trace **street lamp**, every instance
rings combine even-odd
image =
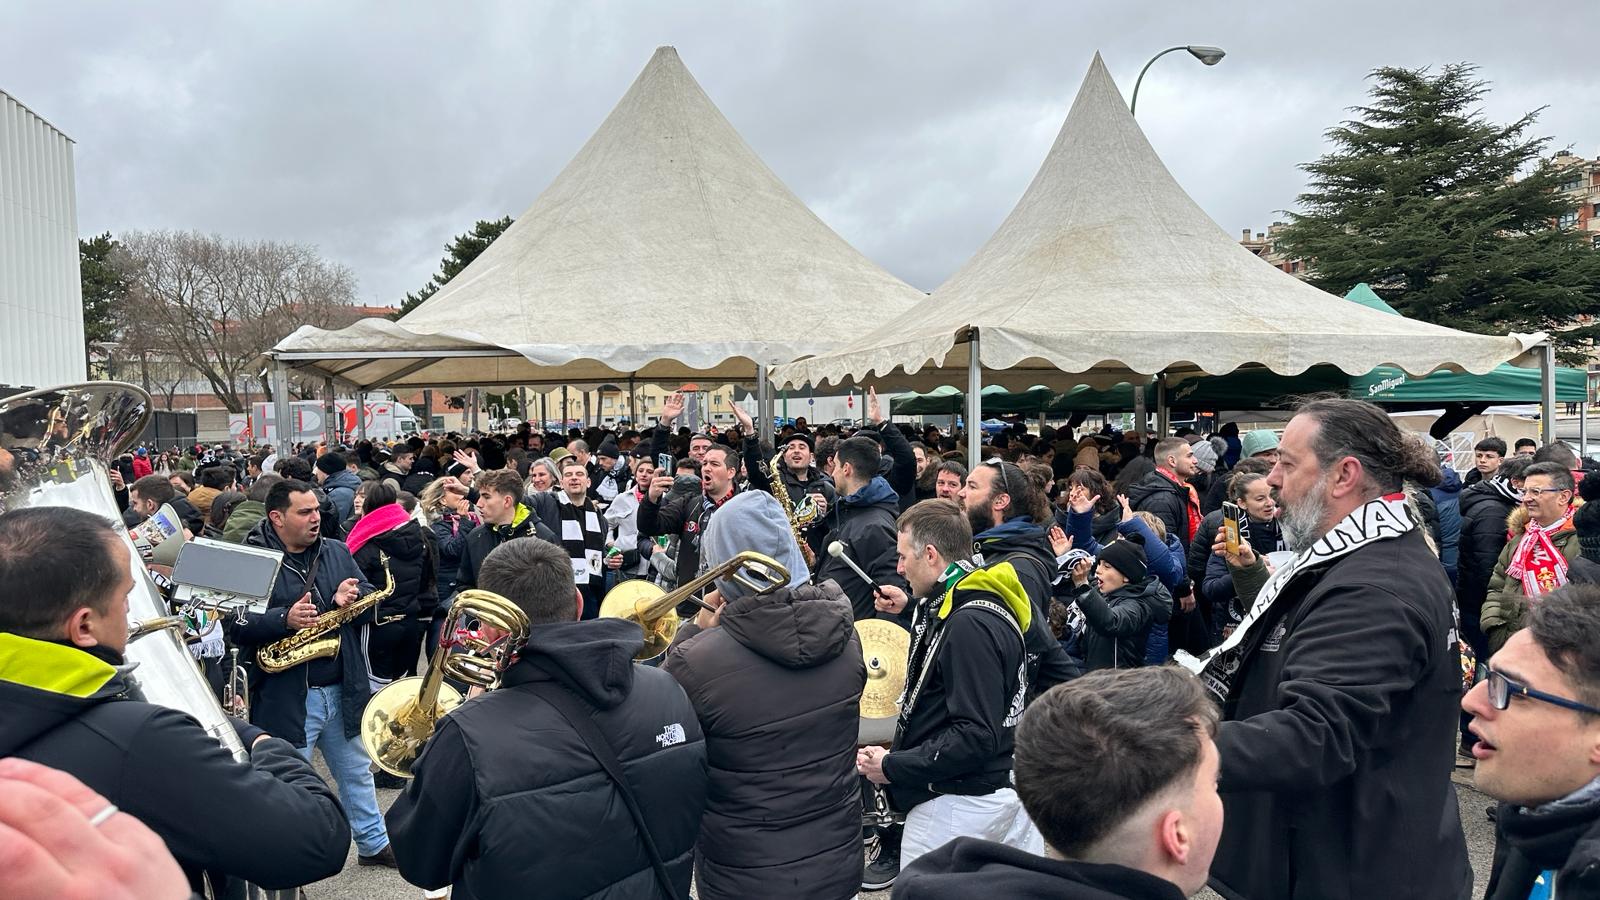
[[[1224,58],[1226,52],[1218,47],[1194,45],[1170,47],[1150,59],[1141,70],[1137,79],[1130,104],[1130,114],[1136,115],[1136,106],[1139,88],[1145,73],[1155,61],[1166,54],[1181,50],[1186,51],[1207,66],[1214,66]]]

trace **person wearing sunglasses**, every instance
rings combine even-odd
[[[1496,653],[1519,628],[1529,606],[1570,580],[1570,561],[1580,556],[1579,538],[1574,523],[1574,481],[1570,470],[1557,462],[1536,463],[1524,470],[1521,508],[1512,513],[1510,538],[1497,561],[1481,611],[1480,624],[1490,651]]]
[[[1524,628],[1512,634],[1488,663],[1488,675],[1463,698],[1462,709],[1472,716],[1475,787],[1501,803],[1496,811],[1496,847],[1485,899],[1600,897],[1600,586],[1574,583],[1543,596],[1528,612]]]

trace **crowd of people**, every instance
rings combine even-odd
[[[114,524],[88,511],[45,506],[0,513],[0,872],[2,896],[176,897],[232,879],[274,889],[337,874],[353,841],[359,864],[394,867],[412,885],[460,898],[581,897],[839,898],[891,887],[895,897],[1179,898],[1209,886],[1230,898],[1471,897],[1473,882],[1451,773],[1468,768],[1495,806],[1496,849],[1487,898],[1600,897],[1600,503],[1600,481],[1568,446],[1480,441],[1463,479],[1434,444],[1359,400],[1312,399],[1282,428],[1164,435],[1012,426],[967,460],[960,435],[891,423],[873,394],[862,427],[786,425],[765,445],[745,412],[725,431],[682,428],[683,397],[670,397],[654,427],[461,435],[239,454],[224,446],[172,455],[135,450],[109,472],[127,528],[169,506],[188,532],[283,555],[266,611],[229,618],[220,641],[194,643],[196,662],[219,695],[239,665],[249,681],[248,720],[233,720],[250,760],[238,764],[186,715],[138,701],[124,668],[128,593],[139,570]],[[472,588],[505,597],[526,616],[531,630],[491,689],[442,717],[407,779],[376,773],[360,738],[362,713],[375,690],[427,667],[455,597]],[[598,615],[608,590],[639,578],[673,592],[713,569],[723,573],[695,597],[677,590],[679,625],[664,655],[640,662],[646,638],[635,621]],[[905,631],[904,685],[890,739],[869,737],[859,707],[870,680],[885,672],[857,626],[868,619]],[[272,672],[252,661],[266,648],[381,590],[375,607],[336,628],[337,652]],[[778,560],[788,579],[766,590],[724,569],[748,549]],[[386,812],[375,789],[404,788]],[[310,767],[319,749],[336,789]]]

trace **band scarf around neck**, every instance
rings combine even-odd
[[[1308,548],[1298,552],[1268,579],[1242,620],[1228,639],[1200,658],[1181,650],[1174,655],[1175,661],[1198,676],[1219,704],[1230,698],[1233,679],[1242,664],[1246,639],[1260,624],[1272,618],[1271,614],[1288,587],[1299,574],[1328,564],[1366,545],[1402,536],[1416,527],[1406,510],[1403,497],[1398,499],[1382,498],[1375,499],[1354,510]]]

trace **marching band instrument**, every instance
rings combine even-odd
[[[247,721],[249,717],[249,696],[248,673],[240,664],[238,647],[230,648],[230,667],[228,677],[223,689],[222,705],[226,713]]]
[[[36,507],[69,506],[100,515],[113,523],[128,552],[134,587],[128,597],[131,636],[124,652],[125,674],[131,698],[175,709],[190,716],[237,761],[248,764],[249,755],[182,639],[188,607],[175,614],[141,560],[141,551],[122,524],[108,465],[139,438],[150,418],[150,396],[138,387],[120,382],[94,382],[46,389],[0,399],[0,512]],[[230,880],[231,897],[240,892],[252,900],[293,900],[297,889],[270,890]],[[207,897],[216,895],[208,880]]]
[[[787,488],[782,479],[782,450],[769,461],[769,482],[772,489],[772,494],[779,504],[790,525],[794,539],[808,567],[815,567],[815,554],[805,538],[804,529],[815,521],[820,511],[808,494],[802,503],[797,506],[789,497]]]
[[[384,771],[403,778],[412,778],[414,763],[441,717],[464,702],[460,692],[443,682],[444,677],[491,690],[529,637],[530,623],[522,610],[506,598],[485,590],[471,589],[458,593],[443,623],[440,640],[424,676],[412,676],[391,682],[372,696],[361,717],[361,741],[371,759]],[[493,639],[476,632],[458,631],[459,625],[469,619],[492,628],[502,636]]]
[[[907,674],[910,638],[909,632],[895,623],[879,619],[868,619],[855,622],[867,671],[867,682],[861,697],[858,746],[879,745],[887,747],[893,740]],[[904,819],[891,808],[883,785],[870,784],[870,793],[863,798],[863,824],[869,826],[887,826]]]
[[[830,556],[843,562],[865,582],[876,587],[875,583],[861,567],[847,554],[844,544],[837,540],[830,543],[827,549]]]
[[[645,644],[634,660],[645,661],[662,655],[676,636],[680,622],[675,610],[679,603],[688,601],[714,612],[713,608],[693,595],[718,579],[728,578],[757,594],[767,593],[787,584],[790,576],[786,566],[763,554],[749,550],[741,552],[669,593],[646,579],[623,581],[606,594],[600,606],[599,617],[628,619],[640,625],[645,634]]]
[[[270,674],[279,674],[295,666],[320,658],[332,658],[338,654],[340,647],[340,629],[369,611],[391,595],[395,587],[388,556],[380,551],[380,562],[384,571],[386,582],[385,586],[358,598],[345,605],[320,614],[312,625],[276,642],[263,646],[257,650],[257,662],[261,669]],[[315,584],[307,584],[306,590],[312,590]]]

